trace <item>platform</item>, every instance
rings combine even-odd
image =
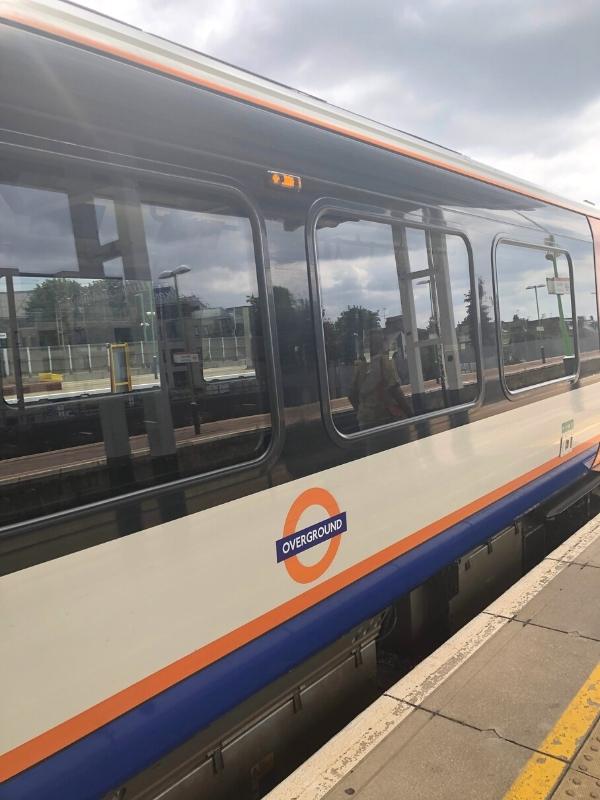
[[[600,799],[600,515],[581,529],[445,644],[389,690],[295,772],[268,795],[268,800],[405,800],[544,800]]]

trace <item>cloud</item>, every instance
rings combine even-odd
[[[432,0],[382,0],[368,5],[361,0],[270,0],[206,0],[201,5],[185,0],[87,0],[90,6],[148,30],[396,127],[449,146],[575,198],[600,201],[600,161],[595,154],[599,130],[600,4],[593,0],[566,3],[562,0]]]
[[[562,132],[554,138],[554,146],[536,147],[536,139],[532,137],[529,147],[525,146],[515,153],[509,151],[502,153],[498,148],[474,145],[470,152],[472,156],[484,162],[494,162],[496,167],[516,175],[527,175],[528,179],[563,195],[581,200],[591,200],[600,205],[600,159],[598,155],[598,149],[600,141],[600,98],[564,122]]]

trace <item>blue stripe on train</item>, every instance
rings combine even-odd
[[[178,684],[37,765],[5,782],[0,791],[1,800],[22,800],[42,797],[46,800],[91,800],[102,796],[154,762],[220,716],[315,652],[332,642],[355,624],[381,610],[395,598],[418,585],[441,568],[510,523],[518,516],[587,473],[584,461],[594,453],[595,447],[529,484],[341,591],[272,631]]]

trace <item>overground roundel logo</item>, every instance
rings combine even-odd
[[[323,488],[315,487],[306,490],[300,494],[292,504],[285,519],[282,538],[276,541],[277,562],[283,562],[289,575],[294,581],[304,584],[313,582],[323,575],[332,563],[339,549],[341,541],[340,535],[347,530],[346,512],[342,512],[334,496]],[[300,561],[298,554],[326,541],[330,542],[322,557],[315,564],[305,565]],[[326,518],[306,528],[297,529],[300,518],[306,510],[314,507],[321,507],[326,513]]]

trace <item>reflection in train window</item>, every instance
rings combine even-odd
[[[152,286],[149,281],[128,281],[113,278],[81,279],[62,277],[26,277],[6,275],[0,279],[0,339],[2,359],[0,365],[4,400],[10,404],[72,399],[76,397],[154,388],[160,384]]]
[[[544,249],[522,246],[502,241],[496,249],[496,272],[499,321],[504,379],[507,389],[514,391],[571,376],[577,372],[577,356],[573,322],[572,285],[572,273],[569,261],[565,254],[552,248]],[[581,333],[585,337],[585,321],[582,320]]]
[[[463,238],[438,231],[345,217],[329,213],[318,220],[316,238],[330,400],[335,425],[344,435],[474,401],[478,392],[478,383],[472,277],[468,251]]]
[[[0,184],[0,269],[52,275],[78,271],[76,244],[72,225],[69,197],[68,193],[42,188]]]
[[[255,234],[245,205],[225,192],[199,187],[180,189],[178,182],[134,183],[129,177],[51,165],[37,174],[31,164],[11,165],[10,182],[0,183],[0,379],[0,524],[45,514],[171,480],[248,462],[264,454],[270,442],[271,426],[258,284]],[[167,499],[160,500],[163,515],[184,514],[180,498],[169,511]],[[124,514],[123,528],[137,529],[139,522]]]
[[[258,294],[254,261],[254,246],[250,220],[228,214],[206,213],[189,209],[146,204],[142,207],[150,271],[155,285],[155,294],[162,340],[169,349],[169,357],[165,359],[165,370],[171,376],[173,372],[184,374],[192,387],[219,392],[219,385],[228,386],[232,380],[246,379],[253,382],[256,377],[253,352],[256,344],[255,311]]]

